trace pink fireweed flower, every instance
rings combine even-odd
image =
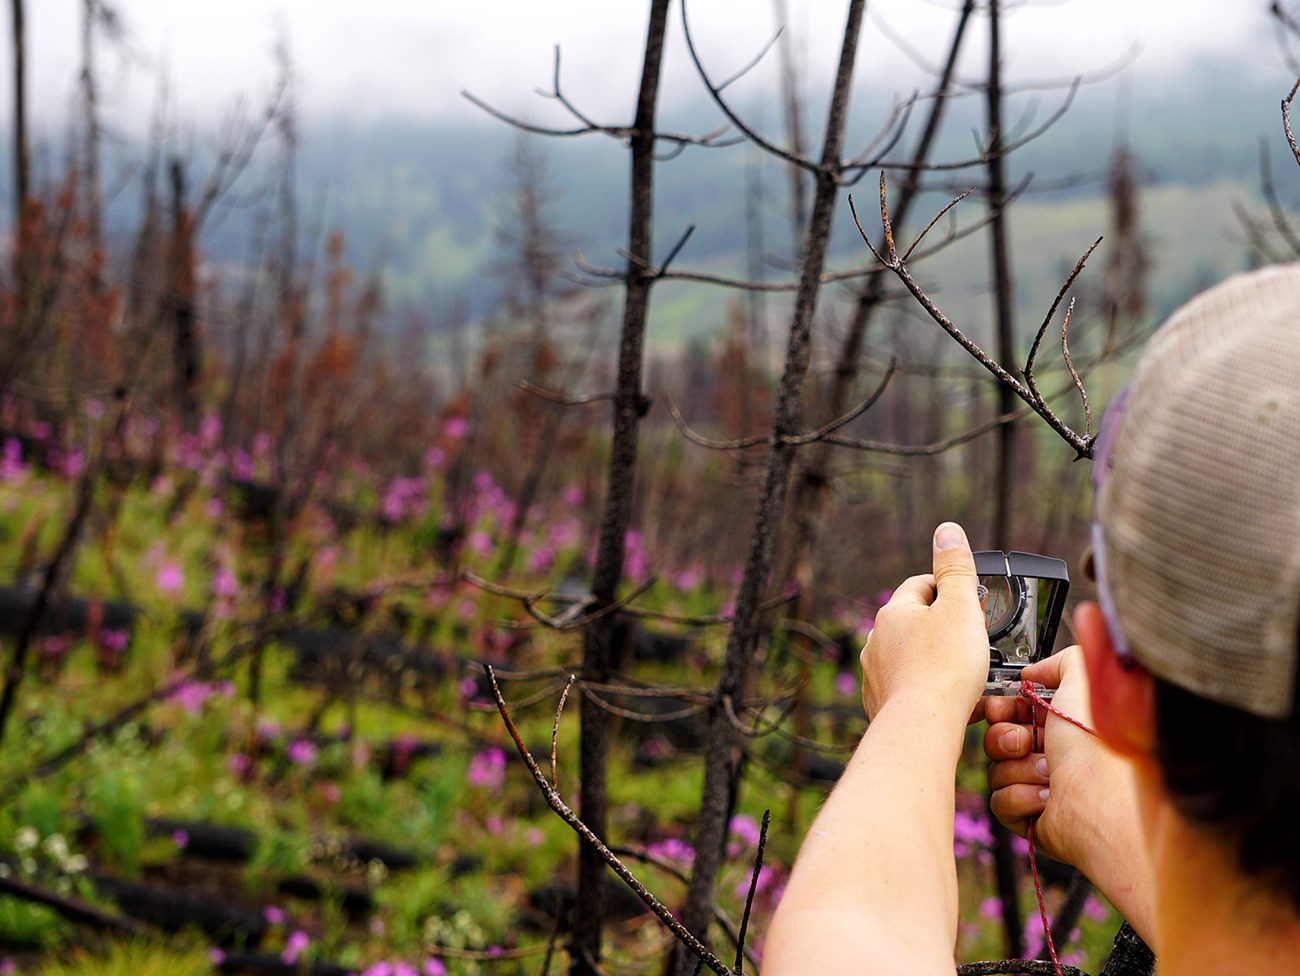
[[[491,554],[493,547],[491,536],[487,532],[480,530],[476,530],[470,533],[468,540],[469,546],[472,552],[481,557],[485,557]]]
[[[198,715],[202,710],[204,704],[213,693],[214,689],[209,685],[203,682],[189,680],[182,683],[168,696],[168,700],[176,703],[186,712],[192,715]]]
[[[759,824],[754,818],[744,814],[737,814],[730,819],[729,826],[729,834],[739,842],[743,849],[752,849],[757,847],[761,834],[761,829]]]
[[[208,960],[215,966],[220,966],[225,960],[226,956],[225,951],[218,947],[211,947],[208,952]]]
[[[172,841],[175,846],[180,849],[186,848],[189,843],[189,836],[187,832],[183,830],[175,830],[172,835]]]
[[[689,868],[693,863],[695,853],[693,847],[687,842],[678,838],[668,838],[651,844],[647,849],[647,853],[652,857],[672,863],[684,868]]]
[[[555,551],[547,546],[540,546],[529,553],[527,559],[527,567],[530,572],[543,573],[551,569],[555,561]]]
[[[230,569],[223,565],[219,565],[214,572],[210,586],[210,591],[213,596],[221,598],[233,598],[239,594],[239,587],[238,580]]]
[[[471,759],[467,771],[467,780],[470,785],[486,788],[493,792],[498,791],[504,783],[505,769],[505,753],[499,748],[493,747],[475,754]]]
[[[98,646],[105,651],[116,654],[124,652],[129,642],[129,633],[123,629],[104,628],[100,630],[97,635]]]
[[[964,811],[958,810],[955,815],[954,826],[954,852],[957,857],[964,857],[973,852],[989,848],[992,843],[992,833],[987,817],[979,814],[973,815]]]
[[[570,507],[577,507],[582,505],[585,498],[585,494],[582,488],[576,485],[567,485],[561,492],[561,500],[564,505]]]
[[[310,740],[299,738],[290,743],[286,750],[286,755],[295,765],[306,766],[313,764],[317,756],[318,749]]]
[[[253,761],[247,754],[241,753],[234,753],[227,758],[226,765],[228,770],[237,777],[242,779],[249,773],[253,765]]]
[[[996,897],[989,897],[984,899],[979,903],[978,912],[981,918],[990,921],[997,921],[1001,920],[1002,914],[1002,905],[1000,899]]]
[[[837,674],[836,681],[836,688],[838,693],[845,697],[854,697],[859,691],[859,684],[856,677],[852,672],[844,671]]]
[[[266,922],[271,925],[279,925],[284,923],[286,919],[286,914],[282,908],[272,905],[264,907],[262,914]]]
[[[638,579],[646,576],[648,565],[648,559],[645,551],[643,537],[639,531],[630,528],[625,534],[625,548],[624,571],[627,576],[633,579]]]
[[[17,480],[27,474],[27,467],[23,461],[22,443],[16,438],[10,437],[5,440],[2,453],[0,453],[0,480],[5,481]]]
[[[184,585],[184,574],[179,564],[173,561],[165,561],[159,567],[156,573],[155,584],[158,590],[165,595],[174,596],[180,593]]]
[[[304,951],[310,944],[310,938],[304,931],[295,929],[289,936],[281,955],[283,962],[290,965],[296,962]]]
[[[446,976],[447,971],[444,964],[439,959],[432,957],[428,957],[421,968],[422,976]]]
[[[581,540],[581,524],[576,518],[564,518],[552,524],[547,533],[547,538],[550,545],[556,549],[564,549],[574,546]]]
[[[778,872],[769,865],[764,865],[760,868],[755,885],[755,898],[764,897],[780,888]],[[735,897],[742,899],[747,898],[752,871],[734,885],[733,893]]]
[[[442,430],[442,434],[452,440],[458,440],[464,438],[467,432],[468,424],[464,417],[454,416],[449,418],[443,423]]]
[[[698,567],[692,566],[673,573],[670,578],[673,585],[678,589],[687,592],[694,590],[700,581],[701,575]]]

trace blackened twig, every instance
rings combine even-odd
[[[564,822],[597,851],[606,864],[623,880],[685,946],[719,976],[734,976],[731,970],[676,919],[670,910],[660,902],[634,875],[600,838],[596,836],[551,786],[542,770],[525,745],[515,725],[495,677],[492,667],[488,665],[486,670],[499,713],[520,754],[548,804]]]
[[[557,757],[557,744],[560,722],[569,693],[576,680],[576,675],[570,674],[568,681],[561,694],[557,707],[553,724],[550,755],[551,767],[551,783],[552,789],[558,790]]]
[[[737,955],[735,969],[737,976],[743,976],[744,949],[745,939],[754,898],[763,863],[768,830],[770,825],[771,812],[769,808],[764,812],[760,828],[760,833],[752,871],[739,931]]]

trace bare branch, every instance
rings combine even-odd
[[[957,976],[1016,976],[1016,974],[1028,974],[1028,976],[1090,976],[1083,970],[1063,964],[1058,967],[1051,960],[1007,959],[998,961],[976,962],[961,964],[956,967]]]
[[[851,422],[869,410],[882,396],[896,372],[897,360],[892,357],[885,374],[877,388],[868,398],[845,414],[822,427],[808,433],[793,435],[783,435],[781,439],[783,443],[803,445],[824,439],[827,435]]]
[[[557,760],[556,756],[559,727],[565,704],[570,691],[576,680],[576,675],[570,674],[558,703],[553,724],[550,755],[551,765],[551,788],[558,790]]]
[[[1033,342],[1024,367],[1025,384],[1039,405],[1043,404],[1043,400],[1037,388],[1033,375],[1034,362],[1041,342],[1062,300],[1082,270],[1087,259],[1100,244],[1102,239],[1100,236],[1084,253],[1058,292],[1042,322]],[[1074,302],[1072,298],[1070,305],[1072,311]],[[1068,325],[1069,312],[1066,321]]]
[[[1298,78],[1288,94],[1282,101],[1281,106],[1284,129],[1288,143],[1295,159],[1300,165],[1300,145],[1298,145],[1292,129],[1290,114],[1291,103],[1300,87],[1300,78]]]
[[[874,161],[855,167],[845,167],[846,177],[851,170],[880,167],[889,170],[916,170],[940,172],[971,168],[987,163],[993,157],[982,149],[980,154],[973,158],[939,163],[915,161]],[[999,148],[999,155],[1006,156],[1043,135],[1069,111],[1080,85],[1080,79],[1076,77],[1061,105],[1038,127],[1016,140],[1005,143]]]
[[[733,126],[755,145],[767,152],[782,159],[795,166],[814,172],[820,167],[814,161],[790,151],[780,148],[760,135],[738,116],[722,96],[720,87],[712,82],[699,57],[689,25],[685,0],[681,4],[683,32],[690,57],[704,85],[715,103]]]
[[[655,278],[662,278],[667,269],[685,245],[696,229],[696,225],[690,224],[687,228],[660,265],[654,272]]]
[[[564,406],[572,406],[583,405],[616,399],[613,392],[570,396],[554,392],[535,385],[524,380],[516,380],[516,386],[520,389],[548,401]]]
[[[987,354],[943,313],[914,279],[906,262],[898,257],[888,213],[885,178],[882,171],[880,183],[881,219],[885,237],[886,258],[881,256],[863,229],[851,196],[848,201],[859,233],[873,255],[899,278],[933,320],[987,370],[1042,417],[1054,431],[1072,447],[1080,458],[1091,456],[1092,438],[1079,435],[1048,407],[1030,390]],[[1091,248],[1081,260],[1080,267],[1090,252]]]
[[[669,909],[661,903],[635,876],[599,837],[595,835],[549,784],[544,773],[526,747],[513,721],[492,669],[489,664],[486,669],[498,710],[517,749],[548,804],[579,836],[595,849],[609,866],[638,896],[685,946],[719,976],[733,976],[728,967],[677,920]]]
[[[594,131],[598,131],[621,137],[626,135],[626,129],[622,132],[611,128],[604,128],[585,125],[569,129],[559,129],[537,125],[500,111],[466,90],[462,90],[460,94],[478,108],[498,120],[523,131],[535,134],[559,137],[567,137],[581,135]]]
[[[751,913],[752,905],[764,858],[768,830],[770,826],[771,814],[770,809],[764,811],[755,858],[739,931],[736,963],[734,968],[737,976],[743,976],[745,938]]]
[[[867,144],[859,155],[847,163],[848,166],[859,166],[865,169],[872,167],[882,158],[896,147],[906,129],[912,111],[920,98],[920,91],[913,91],[912,95],[892,107],[889,116],[876,135]],[[884,144],[874,156],[869,155],[883,140]]]
[[[461,576],[469,583],[495,595],[504,596],[518,601],[536,621],[551,629],[565,631],[579,629],[610,614],[626,609],[629,604],[649,590],[657,581],[656,576],[647,578],[623,598],[613,601],[592,613],[584,612],[597,601],[589,594],[580,597],[550,592],[528,592],[496,584],[470,571],[464,571]],[[549,601],[568,603],[567,609],[557,615],[549,615],[539,609],[538,604]]]
[[[1085,414],[1085,437],[1092,437],[1093,422],[1087,393],[1079,374],[1074,365],[1068,344],[1068,329],[1074,306],[1074,299],[1072,298],[1062,325],[1061,336],[1062,355],[1075,387],[1079,393]]]
[[[700,446],[714,450],[739,450],[770,442],[770,434],[754,435],[749,437],[726,441],[715,440],[696,433],[689,427],[671,399],[665,396],[665,402],[671,416],[682,434],[690,441]]]
[[[962,433],[949,438],[923,445],[907,445],[864,439],[849,438],[837,435],[830,435],[825,438],[826,442],[839,446],[898,456],[934,456],[974,439],[1007,423],[1015,422],[1028,414],[1030,408],[1022,408],[1011,413],[1000,415],[973,427]]]
[[[940,219],[941,219],[959,203],[974,192],[974,188],[968,188],[953,199],[939,211],[908,248],[904,254],[902,260],[908,260],[916,248]],[[883,185],[883,172],[881,177]]]
[[[778,28],[771,38],[766,42],[755,56],[744,66],[717,86],[720,93],[757,66],[781,37],[784,29]]]

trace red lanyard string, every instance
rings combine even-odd
[[[1031,872],[1046,944],[1056,975],[1061,976],[1061,969],[1051,932],[1042,886],[1037,867],[1036,856],[1035,826],[1037,818],[1029,818],[1027,834]],[[1049,712],[1092,735],[1097,735],[1094,730],[1082,722],[1059,710],[1037,692],[1030,681],[1022,681],[1020,694],[1031,701],[1031,727],[1033,738],[1032,750],[1037,753],[1040,748],[1036,710],[1040,705]]]

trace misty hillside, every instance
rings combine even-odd
[[[1063,120],[1012,158],[1011,181],[1032,175],[1030,190],[1016,205],[1013,242],[1026,273],[1018,288],[1028,308],[1042,308],[1056,286],[1033,281],[1046,274],[1050,282],[1106,229],[1104,174],[1119,131],[1127,128],[1142,187],[1142,227],[1152,243],[1157,306],[1175,302],[1192,282],[1218,277],[1249,260],[1233,204],[1259,209],[1259,140],[1267,140],[1282,200],[1300,200],[1300,174],[1286,149],[1277,108],[1281,91],[1260,87],[1245,98],[1215,84],[1216,73],[1207,70],[1155,102],[1135,98],[1127,124],[1116,119],[1115,94],[1082,91]],[[328,217],[346,230],[355,256],[384,253],[390,301],[418,305],[469,295],[475,315],[489,313],[506,281],[490,270],[509,180],[507,169],[514,132],[504,125],[485,118],[481,124],[454,127],[410,124],[324,127],[310,134],[301,172],[308,186],[324,187]],[[746,185],[756,169],[763,186],[763,242],[771,281],[787,277],[780,265],[792,249],[785,219],[787,178],[783,168],[744,145],[727,148],[687,150],[657,171],[658,247],[664,252],[689,224],[697,228],[675,267],[746,276]],[[616,266],[625,231],[626,155],[614,140],[601,136],[532,139],[545,160],[551,199],[549,215],[565,243],[595,265]],[[675,285],[658,293],[660,340],[712,332],[734,292]],[[982,106],[972,102],[958,105],[947,125],[940,158],[969,158]],[[838,266],[847,268],[868,259],[844,206],[837,218],[833,249]],[[977,236],[942,261],[943,276],[957,272],[959,281],[982,280],[982,239]],[[702,106],[691,118],[664,120],[676,131],[704,131],[718,123],[716,115]],[[1061,92],[1036,94],[1037,112],[1023,127],[1032,130],[1061,102]],[[979,179],[979,172],[954,173],[944,181],[953,193]],[[856,198],[874,201],[875,172],[855,189]],[[961,223],[977,219],[978,205],[964,203]],[[935,212],[951,191],[947,187],[929,197]],[[906,155],[905,138],[892,157]],[[1023,96],[1013,118],[1031,101]]]
[[[1012,241],[1019,263],[1017,290],[1025,319],[1036,322],[1064,271],[1106,227],[1105,174],[1113,149],[1125,141],[1138,161],[1142,229],[1152,246],[1154,311],[1171,306],[1195,284],[1220,277],[1250,260],[1233,206],[1259,212],[1259,146],[1266,140],[1283,205],[1300,199],[1300,175],[1283,139],[1278,107],[1288,81],[1222,84],[1223,70],[1208,64],[1159,92],[1111,83],[1083,87],[1062,120],[1010,158],[1010,182],[1033,178],[1015,208]],[[514,129],[470,110],[461,124],[316,122],[303,128],[298,156],[299,198],[308,228],[343,231],[349,256],[362,273],[381,272],[388,306],[397,318],[417,314],[434,329],[444,326],[452,304],[464,308],[471,323],[492,315],[510,284],[499,252],[498,227],[505,217]],[[657,171],[657,249],[662,253],[692,224],[696,230],[674,267],[744,277],[748,266],[746,186],[761,185],[764,278],[783,281],[794,248],[786,220],[788,177],[784,168],[746,144],[722,148],[689,148]],[[627,155],[618,142],[603,135],[575,138],[530,137],[545,164],[548,216],[566,252],[580,251],[591,264],[614,268],[624,239]],[[672,284],[657,291],[652,342],[682,341],[716,332],[735,291]],[[919,270],[960,301],[968,321],[983,321],[986,302],[974,299],[985,276],[984,238],[978,233]],[[227,215],[205,237],[208,260],[235,265],[246,261],[258,193],[245,188],[250,204]],[[974,133],[983,130],[981,101],[957,99],[945,123],[937,158],[954,161],[975,155]],[[132,184],[142,149],[119,143],[110,150],[119,188],[109,210],[123,228],[137,218],[138,194]],[[1063,90],[1012,94],[1006,115],[1014,121],[1011,139],[1036,128],[1063,102]],[[855,100],[849,147],[853,153],[885,119],[892,94],[865,88]],[[837,213],[831,260],[839,268],[861,266],[868,258],[844,204]],[[701,102],[661,118],[663,129],[702,133],[720,124],[717,109]],[[941,174],[916,218],[937,212],[952,195],[980,180],[979,170]],[[780,143],[776,105],[760,103],[746,109],[759,128]],[[196,175],[211,166],[216,136],[187,139]],[[268,185],[275,154],[268,150],[248,186]],[[977,221],[981,208],[974,197],[957,210],[958,227]],[[888,157],[905,159],[920,123],[915,120]],[[874,209],[875,170],[853,190]],[[780,299],[768,303],[775,330],[779,329]],[[48,168],[59,153],[47,145],[42,152]],[[819,121],[822,105],[809,104],[807,117]],[[6,155],[0,177],[8,181]]]

